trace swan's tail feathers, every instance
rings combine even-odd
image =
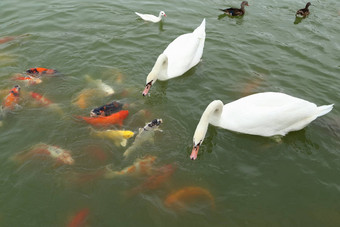
[[[205,24],[206,24],[205,22],[205,18],[204,18],[200,26],[195,29],[193,33],[199,37],[200,38],[205,38],[206,33],[205,32]]]
[[[333,109],[333,105],[335,104],[330,104],[332,105],[327,105],[319,106],[318,108],[318,112],[317,116],[319,117],[328,113]]]

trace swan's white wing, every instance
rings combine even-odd
[[[230,130],[248,134],[259,135],[263,136],[284,135],[290,131],[300,130],[310,123],[312,121],[318,117],[319,111],[317,106],[313,103],[281,93],[265,92],[267,93],[260,93],[248,96],[225,105],[223,108],[222,116],[219,121],[212,121],[213,124]]]
[[[168,58],[168,67],[167,78],[159,78],[160,80],[169,79],[182,75],[194,66],[198,64],[203,54],[203,51],[205,39],[205,19],[202,23],[193,33],[184,34],[178,37],[172,42],[168,46],[163,52]]]

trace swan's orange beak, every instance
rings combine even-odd
[[[191,155],[190,156],[191,161],[192,160],[196,160],[197,159],[197,155],[199,150],[199,145],[194,146],[196,145],[194,145],[192,151]]]
[[[143,96],[146,96],[148,93],[152,85],[152,80],[150,83],[146,84],[144,91],[142,93]]]

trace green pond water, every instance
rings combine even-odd
[[[0,90],[5,92],[18,83],[21,87],[21,107],[5,116],[0,131],[0,226],[67,226],[77,213],[85,210],[83,226],[340,226],[340,122],[339,113],[340,79],[340,2],[335,0],[312,2],[309,17],[295,24],[295,11],[307,3],[300,0],[250,1],[244,18],[223,17],[218,8],[239,7],[241,1],[194,0],[180,1],[64,0],[0,0],[0,38],[15,36],[13,40],[0,44]],[[317,119],[304,129],[287,135],[278,143],[269,138],[240,134],[210,126],[196,161],[191,161],[192,137],[202,112],[212,100],[219,99],[227,103],[247,95],[267,91],[283,92],[322,105],[335,103],[334,109],[328,114]],[[155,118],[162,118],[164,122],[160,127],[164,132],[155,132],[154,143],[145,143],[127,159],[121,154],[133,143],[134,138],[129,139],[126,147],[117,147],[111,140],[94,137],[91,133],[92,127],[75,116],[89,116],[89,110],[114,100],[129,104],[129,114],[122,127],[112,126],[106,129],[125,129],[137,133],[138,129]],[[206,17],[206,39],[202,61],[182,76],[166,82],[157,81],[148,97],[142,97],[146,77],[160,53],[178,36],[193,31],[202,21]],[[53,158],[29,158],[17,163],[13,157],[39,143],[54,145],[70,151],[75,163],[71,165],[58,165]],[[109,179],[103,178],[99,173],[108,166],[114,170],[121,170],[147,154],[157,157],[149,175],[125,176]],[[189,186],[202,188],[211,194],[212,198],[206,195],[193,197],[182,209],[168,208],[164,202],[169,194]],[[40,84],[27,86],[21,81],[13,81],[13,76],[33,67],[44,67],[58,70],[63,76],[43,78]],[[86,108],[79,108],[74,102],[85,89],[96,89],[95,83],[86,77],[104,82],[115,90],[115,94],[108,96],[95,93],[86,98]],[[147,23],[139,19],[133,12],[157,14],[163,9],[168,16],[159,24]],[[51,100],[57,107],[46,107],[33,102],[29,92],[36,92]],[[164,175],[157,175],[161,167],[170,168]],[[137,187],[137,193],[127,195]]]

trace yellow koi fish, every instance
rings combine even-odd
[[[127,167],[119,171],[114,171],[108,167],[106,172],[104,175],[105,178],[111,178],[119,176],[137,175],[140,174],[150,174],[152,167],[152,165],[156,159],[156,157],[154,156],[147,156],[141,159],[137,159],[133,164],[133,165]]]
[[[103,138],[108,138],[112,140],[116,146],[121,146],[125,147],[127,143],[127,139],[128,139],[134,136],[134,132],[126,130],[108,130],[102,131],[92,130],[92,134],[98,137]]]

